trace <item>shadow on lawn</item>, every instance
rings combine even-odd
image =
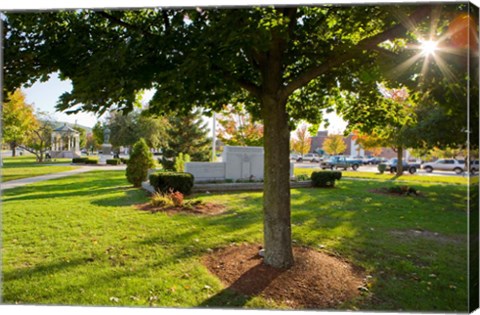
[[[283,270],[279,270],[275,273],[271,273],[271,277],[258,277],[260,271],[264,269],[262,265],[258,265],[253,267],[240,276],[238,279],[229,286],[203,302],[198,306],[205,307],[209,307],[216,306],[220,307],[231,306],[245,306],[250,300],[259,295],[270,285],[270,283],[284,272]],[[249,288],[251,295],[247,296],[236,292],[236,288]],[[254,284],[251,280],[255,280]]]

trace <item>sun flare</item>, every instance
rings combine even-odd
[[[433,55],[437,49],[437,47],[438,43],[436,41],[428,40],[423,40],[425,41],[421,41],[421,43],[420,47],[423,55]]]

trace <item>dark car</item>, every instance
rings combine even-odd
[[[403,169],[404,172],[407,171],[411,174],[413,174],[420,168],[420,164],[418,163],[409,163],[406,161],[402,161]],[[397,161],[399,161],[395,158],[391,158],[386,164],[386,170],[391,172],[389,173],[393,173],[397,172]]]

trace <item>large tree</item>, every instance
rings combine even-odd
[[[25,95],[19,88],[8,96],[8,101],[3,104],[2,117],[3,115],[2,126],[2,133],[3,141],[9,144],[13,157],[16,157],[16,148],[26,142],[28,136],[37,126],[37,120],[34,114],[33,106],[26,103]]]
[[[41,13],[8,13],[6,17],[5,74],[9,87],[43,78],[57,69],[63,78],[69,78],[73,85],[72,91],[62,95],[58,108],[62,110],[103,112],[111,108],[132,110],[138,90],[154,88],[156,92],[150,103],[150,112],[157,113],[179,110],[189,112],[192,107],[201,106],[218,112],[224,104],[243,102],[251,114],[263,120],[265,156],[264,211],[264,229],[265,263],[277,267],[289,267],[294,263],[291,244],[289,168],[289,139],[294,123],[302,118],[316,123],[321,116],[320,109],[331,104],[328,96],[334,89],[361,90],[360,94],[375,98],[369,91],[375,79],[370,70],[380,57],[385,60],[391,53],[378,44],[400,37],[416,41],[412,31],[422,20],[428,28],[432,5],[390,6],[327,6],[258,7],[233,9],[151,9],[134,11],[82,10]]]

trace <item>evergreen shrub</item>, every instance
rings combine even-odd
[[[136,187],[140,187],[142,182],[147,179],[148,170],[154,167],[155,163],[153,159],[153,156],[148,147],[144,139],[140,138],[134,145],[129,159],[127,163],[126,174],[127,180]]]
[[[194,183],[194,177],[191,173],[168,172],[159,172],[161,173],[151,174],[149,177],[150,184],[154,187],[155,190],[163,193],[174,192],[180,192],[185,195],[190,194]]]
[[[311,174],[311,178],[313,187],[334,187],[335,185],[335,181],[341,179],[342,175],[343,174],[339,171],[322,171],[318,172],[314,172]]]
[[[111,165],[120,165],[122,163],[120,159],[107,159],[106,162],[106,164]]]
[[[98,164],[98,160],[96,159],[90,158],[86,158],[85,163],[86,164]]]
[[[77,158],[72,158],[72,163],[85,163],[88,158],[86,157],[81,157]]]

